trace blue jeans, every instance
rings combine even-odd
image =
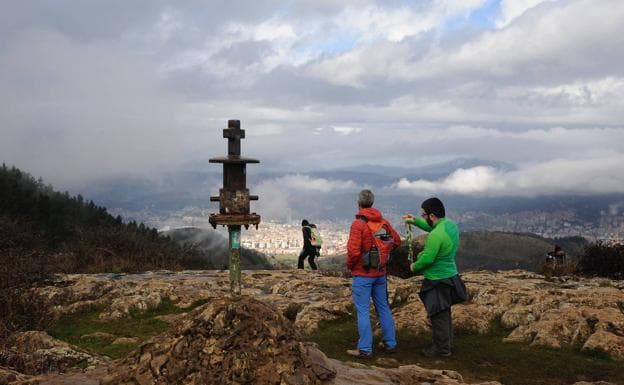
[[[379,277],[366,277],[354,276],[352,280],[352,298],[355,306],[357,317],[359,338],[358,345],[359,350],[365,352],[372,352],[373,338],[370,317],[370,299],[372,298],[381,327],[384,343],[389,348],[394,348],[397,344],[396,340],[394,323],[391,311],[389,307],[387,296],[387,281],[385,276]]]

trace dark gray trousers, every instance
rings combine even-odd
[[[453,336],[453,331],[451,309],[450,307],[447,309],[439,312],[430,318],[432,328],[433,350],[438,353],[450,353]]]
[[[304,269],[304,262],[306,257],[308,257],[308,261],[310,266],[312,270],[317,270],[317,266],[314,260],[317,255],[317,253],[316,248],[306,248],[304,247],[298,258],[298,269]]]
[[[427,311],[432,325],[433,349],[436,353],[446,354],[451,352],[453,333],[451,307],[454,304],[462,302],[467,299],[467,294],[465,286],[459,275],[450,278],[438,280],[434,280],[424,279],[419,295]]]

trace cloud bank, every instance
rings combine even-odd
[[[264,216],[271,219],[290,223],[295,218],[300,218],[303,214],[298,212],[293,207],[301,204],[303,200],[314,205],[315,195],[339,192],[357,191],[361,188],[353,181],[321,178],[317,178],[301,174],[291,174],[263,181],[256,186],[250,187],[251,191],[263,198],[252,204],[254,208]]]
[[[530,164],[513,171],[501,171],[492,167],[480,166],[467,169],[459,169],[443,179],[434,181],[420,179],[412,181],[403,178],[393,186],[394,190],[409,191],[420,194],[425,193],[439,193],[523,196],[534,196],[548,194],[567,194],[621,193],[624,189],[624,174],[619,170],[624,161],[624,157],[620,154],[613,155],[599,158],[579,160],[558,159],[538,164]]]
[[[101,5],[64,0],[54,2],[9,0],[0,2],[0,161],[15,165],[62,187],[106,177],[177,169],[224,153],[226,146],[221,130],[229,119],[240,119],[247,132],[242,154],[262,160],[261,167],[296,175],[316,169],[376,163],[387,166],[413,167],[458,157],[513,163],[519,174],[485,170],[465,170],[447,181],[426,181],[442,188],[481,193],[483,184],[503,185],[489,190],[528,195],[529,186],[545,191],[624,192],[609,159],[620,159],[624,151],[624,39],[624,3],[618,0],[542,0],[378,2],[370,0],[348,2],[331,0],[287,2],[231,0],[227,2],[140,0],[131,3],[114,0]],[[563,176],[571,166],[584,170],[586,183],[557,181],[549,188],[543,175],[552,165]],[[331,181],[302,180],[301,176],[283,182],[313,186],[319,191],[336,188]]]

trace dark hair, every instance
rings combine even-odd
[[[440,199],[434,197],[426,200],[421,204],[421,208],[423,209],[426,214],[433,214],[439,218],[445,218],[445,209],[443,204]]]
[[[309,224],[308,220],[304,219],[303,218],[301,225],[302,226],[308,226]]]

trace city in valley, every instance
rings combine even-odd
[[[560,210],[548,213],[537,210],[528,210],[523,212],[494,215],[482,212],[449,213],[450,217],[456,220],[464,231],[482,230],[532,233],[549,238],[581,236],[591,241],[624,242],[624,215],[620,212],[615,213],[601,212],[597,221],[587,222],[572,210]],[[263,218],[257,230],[253,227],[242,230],[241,241],[243,247],[256,250],[270,256],[291,256],[299,254],[303,246],[302,231],[299,218],[288,223],[280,223]],[[211,228],[208,218],[213,209],[194,207],[185,208],[158,215],[147,210],[138,212],[114,208],[111,213],[163,230],[186,227]],[[330,221],[324,220],[316,221],[310,218],[317,226],[323,238],[322,256],[346,255],[346,246],[351,219]],[[388,218],[400,234],[404,234],[404,228],[401,224],[399,212],[388,212]],[[227,230],[219,225],[217,231],[227,238]],[[419,230],[414,234],[420,234]]]
[[[269,221],[261,223],[258,231],[252,228],[248,231],[243,231],[241,237],[241,245],[244,247],[257,250],[268,255],[290,255],[299,254],[303,247],[303,236],[300,224],[282,224]],[[332,255],[342,255],[346,254],[346,247],[350,223],[323,222],[315,223],[322,236],[323,244],[321,251],[321,255],[329,256]]]
[[[241,231],[241,245],[246,248],[254,249],[268,255],[298,255],[303,247],[303,236],[300,221],[288,223],[279,223],[268,220],[262,220],[257,230],[252,226]],[[148,212],[131,212],[119,209],[110,211],[115,215],[125,215],[132,220],[143,222],[149,226],[155,227],[162,231],[171,229],[187,227],[212,228],[207,219],[213,210],[193,207],[184,209],[171,213],[165,217],[155,215]],[[346,244],[348,237],[350,222],[344,221],[316,221],[315,225],[321,234],[323,241],[321,256],[346,255]],[[227,230],[220,225],[216,230],[227,238]]]

